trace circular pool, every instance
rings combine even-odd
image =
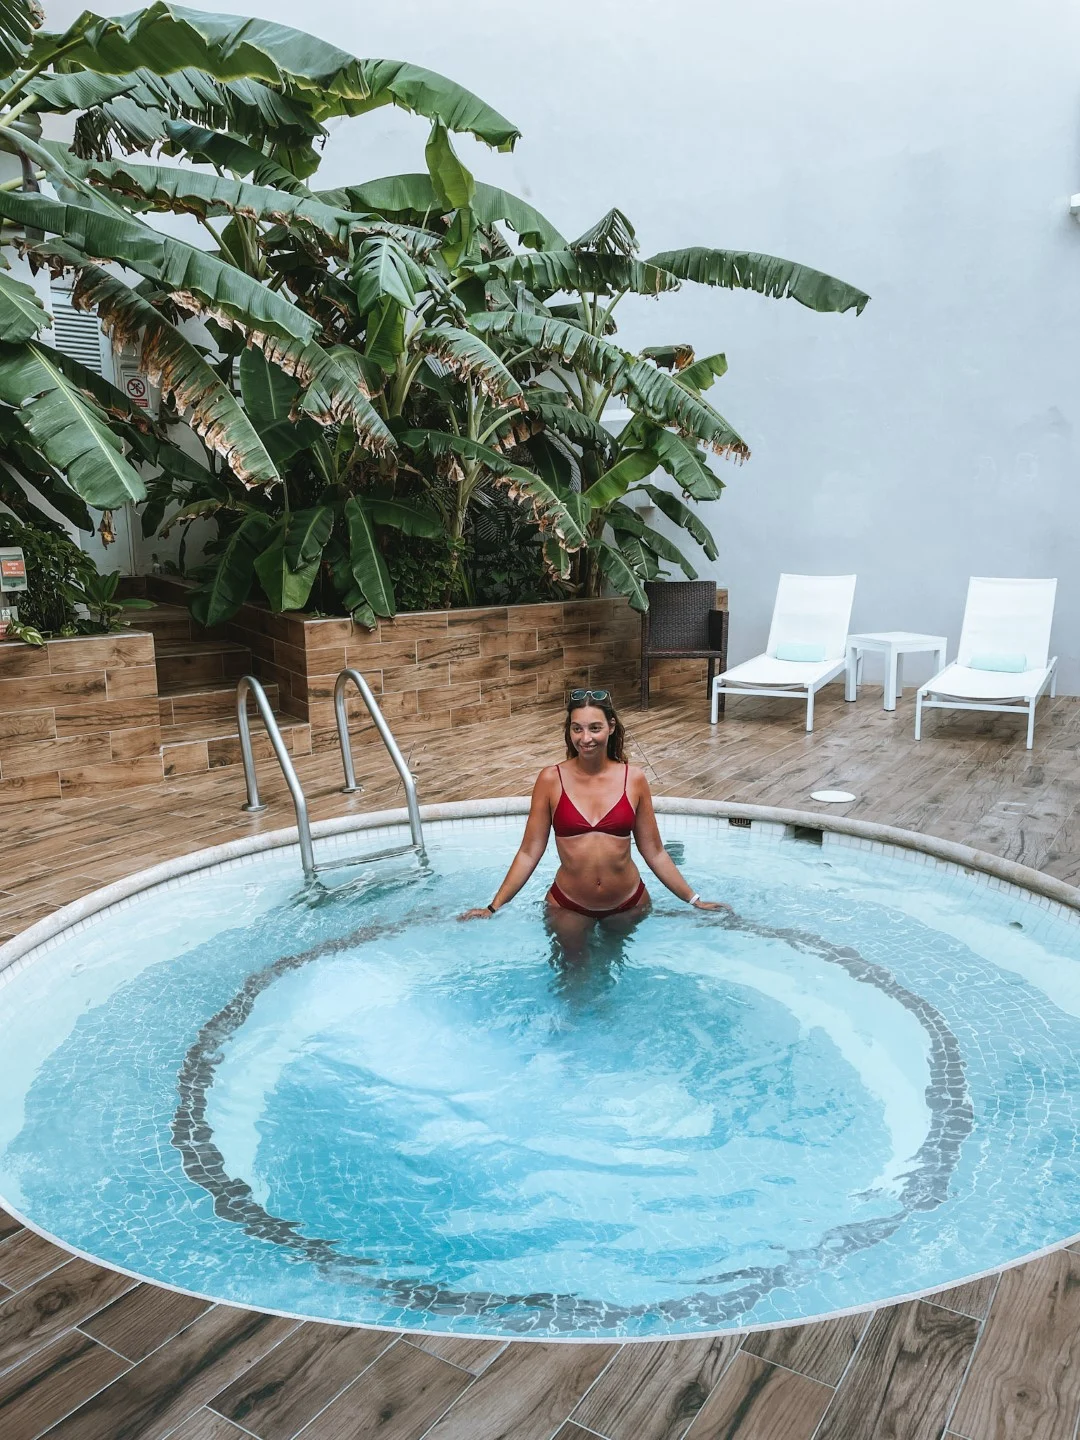
[[[789,1322],[944,1287],[1068,1239],[1080,1228],[1080,929],[1076,910],[994,876],[906,847],[765,818],[731,822],[721,813],[663,813],[662,834],[695,889],[733,905],[733,917],[690,911],[653,883],[655,910],[628,937],[598,933],[587,961],[567,966],[543,925],[543,894],[556,864],[553,849],[526,890],[493,920],[459,924],[456,912],[491,895],[521,836],[519,804],[505,802],[426,823],[427,857],[342,865],[305,893],[295,850],[274,837],[223,847],[87,900],[0,950],[0,1200],[32,1226],[107,1265],[222,1301],[345,1323],[478,1335],[635,1339]],[[316,848],[321,862],[401,839],[400,827],[366,819],[363,834],[325,833]]]

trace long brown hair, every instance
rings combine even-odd
[[[608,758],[619,763],[626,763],[626,756],[624,752],[624,727],[613,706],[609,696],[602,700],[594,698],[590,694],[588,698],[579,701],[569,700],[564,730],[564,737],[568,759],[577,758],[577,751],[571,740],[571,719],[574,712],[584,708],[599,708],[613,728],[607,740],[607,754]]]

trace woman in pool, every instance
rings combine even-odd
[[[567,951],[580,951],[590,928],[598,923],[610,929],[627,930],[647,913],[651,900],[631,856],[631,835],[648,867],[674,895],[701,910],[723,910],[731,907],[700,899],[663,848],[648,783],[642,771],[627,764],[623,750],[624,732],[606,690],[571,690],[564,731],[567,760],[542,769],[533,788],[531,807],[521,846],[490,904],[464,912],[460,919],[489,918],[512,899],[527,882],[545,852],[550,831],[554,829],[560,865],[547,897],[548,920]]]

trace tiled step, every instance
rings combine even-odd
[[[156,604],[154,609],[133,612],[132,628],[153,633],[157,647],[163,644],[191,641],[194,637],[193,632],[196,628],[189,611],[184,607],[168,604]]]
[[[212,769],[241,764],[241,753],[239,736],[234,723],[210,720],[192,722],[163,727],[161,753],[165,778],[202,773]],[[274,712],[286,749],[296,756],[311,754],[311,732],[308,723],[288,714]],[[256,720],[252,726],[252,750],[257,763],[272,758],[273,752],[269,739],[260,721]]]
[[[159,686],[159,700],[160,722],[162,726],[184,725],[204,721],[220,722],[223,717],[235,717],[236,703],[236,682],[232,678],[193,686],[184,684],[163,688]],[[278,682],[262,681],[262,685],[272,709],[276,711],[280,702]],[[254,700],[248,695],[248,714],[255,714]]]
[[[234,681],[251,669],[252,659],[250,650],[243,645],[227,641],[195,639],[155,642],[159,693],[180,688],[193,688],[226,680]]]

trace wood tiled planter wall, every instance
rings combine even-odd
[[[259,677],[278,682],[282,708],[311,722],[313,749],[325,749],[337,743],[332,696],[335,677],[345,665],[359,669],[371,686],[396,735],[405,737],[513,716],[532,707],[560,705],[573,685],[597,685],[611,690],[618,704],[636,706],[639,696],[640,618],[622,599],[599,599],[494,608],[464,609],[403,614],[370,632],[346,619],[316,619],[274,614],[246,605],[226,630],[228,636],[251,647]],[[650,690],[657,695],[700,685],[704,697],[704,662],[658,662]],[[354,690],[349,699],[350,729],[359,736],[373,728]]]
[[[153,636],[130,633],[50,641],[43,649],[15,642],[0,642],[0,803],[89,795],[162,779],[159,719]]]

